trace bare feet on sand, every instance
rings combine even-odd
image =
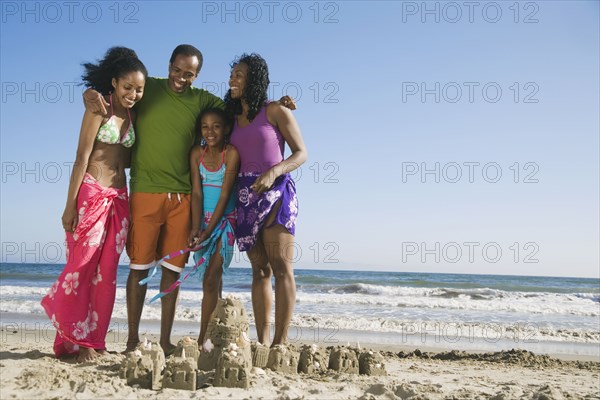
[[[165,356],[169,356],[170,355],[175,351],[176,347],[176,346],[169,342],[165,344],[161,343],[161,348],[162,348],[165,355]],[[126,345],[126,349],[120,354],[126,354],[130,352],[134,351],[140,342],[138,341],[134,342],[132,341],[128,341]]]
[[[76,358],[76,362],[81,363],[91,361],[100,356],[100,353],[96,352],[94,349],[90,348],[80,347],[79,352]]]
[[[139,341],[128,341],[126,345],[126,349],[120,354],[126,354],[135,350],[135,349],[139,343]]]
[[[165,343],[160,343],[161,347],[162,348],[165,355],[166,356],[172,355],[176,348],[176,346],[169,342]]]

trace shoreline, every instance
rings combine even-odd
[[[385,332],[354,331],[348,330],[318,330],[306,328],[291,327],[289,334],[289,343],[297,346],[314,343],[322,347],[342,345],[349,345],[389,352],[412,352],[416,350],[433,353],[456,351],[477,354],[513,350],[525,350],[541,356],[547,356],[565,361],[600,362],[600,343],[546,342],[518,342],[506,340],[488,342],[464,337],[458,339],[445,340],[439,336],[431,335],[427,337],[421,334],[407,335]],[[0,312],[0,342],[4,343],[10,335],[20,336],[19,341],[38,343],[40,347],[47,347],[51,350],[55,334],[55,330],[45,314],[27,314]],[[126,320],[113,317],[105,340],[118,348],[120,344],[123,349],[115,351],[121,352],[125,347],[127,328]],[[172,336],[173,344],[185,336],[196,338],[199,331],[199,322],[187,321],[175,321]],[[146,338],[153,341],[158,341],[160,329],[159,320],[142,320],[140,326],[140,339]],[[249,326],[249,341],[256,341],[254,324]]]

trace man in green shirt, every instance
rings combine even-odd
[[[139,328],[147,287],[139,285],[140,281],[148,276],[148,271],[156,265],[157,261],[170,253],[186,248],[190,227],[190,199],[191,187],[189,165],[189,152],[195,140],[194,129],[198,115],[207,108],[225,107],[221,99],[205,90],[191,87],[193,82],[199,74],[203,60],[201,52],[191,45],[178,45],[173,52],[169,64],[168,79],[147,77],[143,98],[136,107],[137,115],[135,126],[137,136],[132,154],[130,188],[131,225],[128,236],[127,251],[131,261],[126,290],[127,294],[128,334],[127,351],[133,350],[139,342]],[[176,289],[161,299],[161,330],[160,343],[165,353],[169,353],[174,347],[170,340],[178,293]],[[187,260],[187,253],[160,263],[163,271],[159,290],[164,291],[177,280]],[[84,96],[87,109],[107,115],[102,97],[89,89]]]
[[[191,87],[202,66],[203,57],[199,50],[189,45],[179,45],[173,51],[169,64],[168,79],[148,78],[144,98],[138,105],[136,127],[138,139],[132,153],[130,186],[131,190],[130,206],[132,224],[129,231],[127,251],[131,261],[127,287],[127,299],[129,332],[126,351],[131,350],[139,343],[139,327],[147,286],[140,286],[139,281],[145,278],[158,260],[170,253],[186,248],[190,228],[190,198],[191,188],[189,164],[189,152],[194,142],[196,119],[203,110],[214,107],[224,108],[222,100],[208,91]],[[178,294],[178,288],[161,299],[161,327],[160,344],[165,352],[169,353],[174,347],[170,340]],[[162,262],[161,292],[166,290],[177,280],[187,260],[186,254]]]

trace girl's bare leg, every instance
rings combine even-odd
[[[200,347],[204,342],[207,329],[210,318],[216,306],[218,300],[221,296],[222,284],[222,275],[223,259],[219,251],[221,247],[220,239],[216,244],[217,251],[212,255],[207,268],[204,274],[203,283],[203,294],[201,310],[201,326],[198,341]]]

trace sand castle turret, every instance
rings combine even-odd
[[[327,371],[329,363],[329,353],[324,349],[319,348],[315,343],[311,345],[306,345],[302,346],[298,364],[298,372],[307,373],[318,373]]]
[[[259,342],[255,342],[257,343],[252,343],[251,347],[252,359],[252,366],[260,368],[264,368],[267,366],[270,349],[269,347]]]
[[[190,337],[185,337],[178,341],[175,351],[171,354],[176,357],[183,357],[192,359],[193,361],[197,363],[199,356],[199,351],[198,344],[197,340],[193,339]]]
[[[180,352],[180,356],[171,356],[167,361],[162,387],[167,388],[187,390],[196,390],[197,378],[197,363],[193,356],[188,358],[184,347]]]
[[[239,368],[249,369],[251,365],[252,355],[250,348],[250,342],[248,338],[248,327],[249,329],[248,315],[241,301],[232,296],[223,299],[219,299],[210,320],[206,334],[206,340],[202,346],[198,360],[198,368],[204,371],[209,371],[217,368],[219,360],[224,356],[226,352],[230,352],[233,344],[235,346],[236,357],[229,357],[231,362],[239,362]],[[215,376],[219,375],[218,369]]]
[[[131,386],[138,385],[142,388],[147,389],[151,389],[152,385],[152,378],[153,364],[150,358],[142,355],[138,350],[127,354],[125,360],[123,361],[119,375],[121,378],[126,379],[127,384]]]
[[[214,386],[219,387],[242,388],[247,389],[249,386],[249,374],[250,370],[249,357],[239,352],[239,348],[235,343],[231,343],[227,348],[223,350],[218,360],[215,373]]]
[[[342,346],[337,346],[332,349],[329,359],[329,369],[344,373],[357,374],[359,373],[359,365],[357,356],[355,350]]]
[[[270,369],[274,371],[286,373],[297,373],[298,369],[299,354],[291,346],[281,345],[276,345],[271,348],[268,359],[267,366]]]
[[[121,377],[127,380],[127,385],[138,385],[143,388],[156,390],[160,390],[162,386],[162,374],[165,367],[165,359],[163,350],[158,342],[150,342],[145,338],[143,342],[139,343],[135,350],[127,354],[127,356],[122,365],[120,373]]]
[[[359,373],[366,375],[387,375],[385,367],[385,358],[378,352],[374,352],[370,350],[361,353],[358,358],[359,364]]]

